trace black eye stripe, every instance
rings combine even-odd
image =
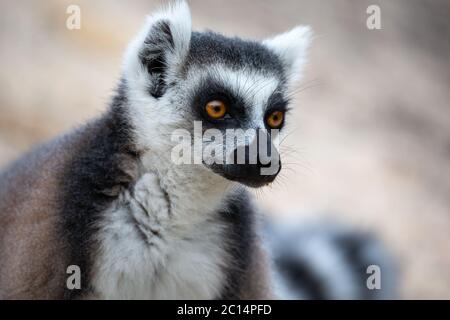
[[[191,108],[195,120],[200,121],[204,121],[204,127],[223,129],[230,128],[248,128],[251,124],[254,106],[248,105],[248,101],[234,91],[212,77],[205,77],[190,94]],[[281,124],[276,128],[281,129],[285,122],[285,115],[288,110],[288,99],[284,98],[284,88],[282,82],[279,87],[271,94],[266,102],[262,121],[263,119],[266,128],[271,129],[272,127],[268,125],[267,120],[271,113],[278,111],[283,113]],[[221,101],[225,104],[226,110],[224,117],[218,117],[210,116],[206,110],[206,105],[213,100],[217,100]],[[210,111],[216,113],[222,112],[218,106]],[[276,118],[270,121],[276,121]]]
[[[249,117],[249,113],[247,109],[243,98],[235,94],[223,85],[211,78],[205,78],[198,86],[195,91],[192,92],[191,97],[191,105],[193,113],[195,114],[197,118],[205,120],[210,120],[205,111],[206,104],[214,100],[222,101],[225,105],[226,109],[226,116],[213,122],[219,121],[224,122],[224,120],[230,120],[235,119],[236,121],[233,125],[237,127],[241,121],[246,121]],[[218,107],[213,110],[221,111],[222,110]]]
[[[268,121],[270,117],[273,113],[278,111],[283,113],[281,125],[277,126],[277,129],[281,129],[284,125],[286,117],[286,114],[289,110],[288,106],[289,100],[284,98],[283,92],[282,88],[278,88],[269,98],[267,102],[267,105],[264,116],[264,121],[267,128],[270,129],[271,127],[268,123]]]

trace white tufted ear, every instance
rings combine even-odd
[[[176,1],[171,3],[164,9],[148,17],[144,26],[137,36],[130,44],[125,55],[124,68],[125,80],[131,84],[140,87],[145,86],[150,94],[156,98],[164,94],[167,81],[171,73],[175,72],[183,63],[189,50],[192,29],[191,20],[191,16],[189,8],[185,1]]]
[[[290,86],[295,82],[301,78],[304,66],[306,62],[307,58],[308,49],[312,40],[312,29],[308,26],[298,26],[289,31],[276,36],[270,39],[263,41],[263,44],[277,54],[280,58],[286,70],[288,85]]]

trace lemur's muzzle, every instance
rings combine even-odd
[[[266,143],[258,143],[258,139],[255,139],[255,143],[251,145],[239,146],[230,155],[232,161],[230,161],[226,164],[214,170],[226,178],[230,180],[236,181],[248,186],[257,188],[268,184],[274,181],[281,169],[281,162],[279,154],[276,148],[273,144],[269,136]]]

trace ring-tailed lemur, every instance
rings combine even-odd
[[[175,164],[170,157],[174,143],[170,136],[177,128],[193,131],[193,121],[201,121],[205,129],[213,128],[223,131],[230,128],[266,128],[271,114],[278,112],[274,120],[280,120],[287,108],[288,90],[301,72],[311,33],[309,27],[299,27],[263,42],[229,38],[213,32],[192,32],[189,8],[184,1],[178,1],[148,18],[142,30],[130,45],[125,55],[122,77],[109,109],[104,115],[74,131],[36,149],[9,168],[0,180],[0,298],[174,298],[197,299],[224,298],[272,298],[268,281],[265,258],[256,233],[255,211],[245,190],[240,185],[261,186],[273,180],[278,172],[268,176],[259,174],[260,163],[240,165]],[[81,289],[69,290],[66,285],[68,265],[77,265],[81,271]],[[218,118],[224,105],[227,113]]]
[[[121,80],[108,110],[103,115],[70,133],[38,147],[6,170],[0,177],[0,298],[47,298],[192,299],[273,298],[269,265],[258,236],[258,225],[251,199],[242,185],[257,187],[272,182],[281,167],[280,158],[274,158],[279,169],[268,175],[261,175],[262,163],[238,165],[222,164],[176,164],[171,157],[174,145],[170,135],[176,130],[183,129],[192,133],[194,121],[201,121],[205,129],[262,129],[270,127],[282,128],[291,88],[301,74],[311,37],[310,27],[300,27],[262,42],[229,38],[213,32],[192,32],[190,13],[186,2],[178,1],[159,13],[152,15],[126,52]],[[81,288],[69,288],[66,283],[68,266],[78,266],[81,273]]]

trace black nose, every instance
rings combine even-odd
[[[260,145],[257,141],[250,145],[240,146],[235,149],[232,154],[232,164],[225,164],[224,176],[231,180],[235,180],[252,187],[259,187],[272,182],[281,170],[281,163],[279,155],[269,136],[267,140],[267,144]]]
[[[276,148],[273,144],[270,134],[266,131],[258,130],[255,138],[251,143],[244,146],[240,146],[235,149],[233,155],[233,159],[235,164],[246,164],[255,165],[259,168],[263,168],[266,169],[274,166],[274,165],[278,166],[280,159],[278,152]],[[277,174],[279,170],[272,173],[273,174]]]
[[[278,174],[281,168],[279,155],[274,146],[269,142],[268,146],[263,150],[257,146],[251,146],[247,145],[236,148],[233,153],[233,165],[240,165],[249,167],[253,167],[256,169],[266,169],[264,170],[260,170],[262,175],[274,175]],[[277,170],[270,172],[270,168],[274,168]]]

